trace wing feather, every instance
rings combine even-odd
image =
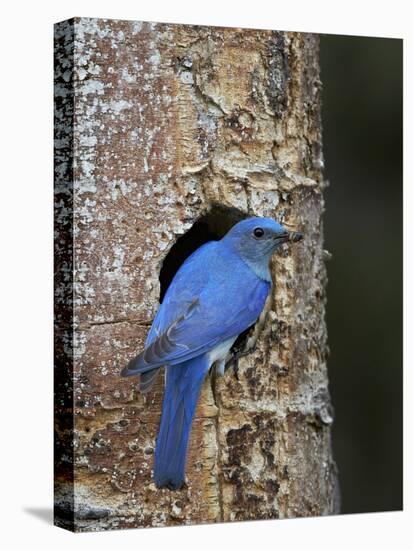
[[[127,365],[121,374],[126,377],[149,372],[160,367],[179,364],[209,351],[221,342],[239,334],[254,323],[261,312],[270,287],[269,283],[260,279],[243,264],[232,266],[232,272],[238,275],[232,279],[228,275],[228,258],[221,258],[210,254],[215,250],[211,247],[202,253],[195,254],[181,267],[170,286],[151,328],[144,350]],[[143,381],[145,386],[153,380],[148,374]],[[239,273],[234,267],[244,271]],[[215,262],[212,269],[210,261]]]

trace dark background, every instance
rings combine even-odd
[[[402,40],[324,35],[321,39],[321,66],[323,86],[323,114],[325,173],[330,185],[326,192],[325,233],[326,247],[333,255],[327,267],[329,275],[327,317],[331,355],[329,359],[330,388],[336,417],[333,433],[333,447],[339,469],[343,514],[402,509]]]

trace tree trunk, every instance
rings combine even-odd
[[[323,193],[318,38],[312,34],[88,19],[76,19],[55,25],[56,172],[55,191],[56,261],[56,473],[56,524],[78,531],[131,527],[322,515],[338,513],[338,484],[331,448],[332,411],[329,398],[326,363],[325,290],[326,281],[322,229]],[[180,262],[200,243],[223,234],[235,220],[246,215],[270,216],[305,234],[304,241],[275,255],[272,268],[275,284],[263,316],[250,333],[238,342],[238,348],[250,353],[229,366],[223,378],[206,378],[191,435],[187,472],[187,487],[179,491],[157,490],[152,482],[153,454],[163,394],[163,376],[147,396],[138,392],[136,379],[121,379],[119,373],[128,360],[141,349],[162,293]]]

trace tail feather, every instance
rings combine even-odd
[[[191,427],[202,384],[209,368],[208,360],[205,356],[201,356],[176,366],[167,367],[166,381],[161,423],[156,445],[154,475],[157,488],[166,487],[173,490],[179,489],[185,483],[185,469],[188,444]]]

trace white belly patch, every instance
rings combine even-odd
[[[236,336],[227,340],[216,346],[208,353],[208,357],[211,365],[216,362],[223,361],[225,360],[231,347],[236,340]]]

